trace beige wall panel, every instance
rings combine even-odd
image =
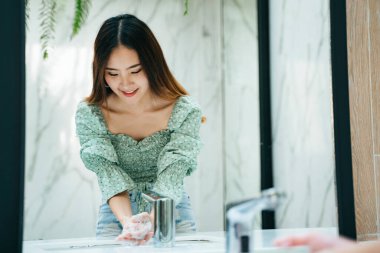
[[[370,25],[369,29],[370,45],[370,55],[371,73],[372,95],[372,106],[373,126],[373,130],[374,154],[380,154],[380,73],[379,69],[380,63],[380,0],[369,0],[369,19]]]
[[[377,218],[377,222],[376,220],[377,227],[377,231],[378,237],[376,238],[380,238],[380,211],[380,189],[380,155],[376,155],[374,158],[375,171],[376,175],[376,184],[377,196],[376,200]]]
[[[366,239],[367,235],[377,233],[377,228],[376,223],[377,219],[376,206],[376,191],[374,182],[375,178],[373,164],[373,157],[371,107],[371,96],[369,56],[368,43],[369,43],[368,30],[368,1],[358,0],[347,0],[347,32],[348,54],[349,80],[350,108],[351,133],[352,149],[353,172],[355,199],[356,221],[358,240]]]

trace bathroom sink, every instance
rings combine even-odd
[[[199,234],[192,235],[185,235],[176,237],[176,248],[181,249],[179,252],[183,252],[182,250],[189,249],[189,252],[225,252],[225,241],[224,236]],[[279,247],[259,247],[254,249],[254,253],[309,253],[309,248],[307,247],[277,248]]]
[[[203,236],[197,235],[195,236],[177,236],[174,248],[154,248],[152,243],[136,247],[137,246],[132,246],[125,243],[113,240],[106,240],[84,239],[80,240],[76,239],[68,241],[69,240],[59,240],[35,242],[28,242],[24,243],[24,253],[45,253],[49,252],[54,253],[85,253],[89,252],[96,253],[119,253],[126,252],[127,248],[129,253],[146,253],[153,252],[166,253],[164,252],[179,253],[225,253],[225,245],[224,238],[213,236]],[[305,247],[295,247],[286,249],[282,248],[266,247],[264,248],[255,248],[255,253],[309,253],[308,249]]]
[[[151,241],[146,245],[136,246],[132,246],[124,242],[116,241],[112,238],[108,238],[103,240],[97,240],[93,238],[60,239],[54,240],[46,240],[24,241],[23,253],[110,253],[146,253],[155,252],[164,253],[168,252],[173,253],[224,253],[226,248],[225,243],[225,231],[219,231],[217,232],[203,232],[188,234],[177,234],[176,238],[175,247],[171,248],[155,248]],[[308,248],[304,247],[280,248],[273,247],[271,241],[279,235],[286,234],[293,234],[298,231],[293,230],[289,231],[275,230],[270,231],[258,231],[255,235],[255,253],[309,253]]]

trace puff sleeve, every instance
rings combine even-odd
[[[83,102],[78,105],[75,117],[76,129],[76,133],[80,142],[80,156],[86,168],[96,173],[100,189],[102,193],[102,197],[103,203],[108,201],[112,197],[117,194],[124,191],[130,191],[135,188],[135,184],[128,174],[124,170],[120,168],[117,155],[109,137],[105,126],[102,122],[100,116],[93,110],[93,106]]]
[[[158,170],[157,179],[152,190],[172,198],[178,204],[182,196],[183,190],[183,183],[184,177],[191,174],[197,167],[197,159],[201,146],[200,136],[199,133],[201,121],[201,110],[197,106],[181,112],[182,113],[180,122],[175,123],[177,124],[172,131],[170,140],[163,149],[159,155],[157,164]]]

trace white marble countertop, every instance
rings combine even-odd
[[[171,248],[154,248],[152,243],[140,246],[134,246],[118,241],[112,239],[106,240],[97,240],[94,238],[76,238],[48,240],[24,241],[23,248],[23,253],[45,253],[49,252],[54,253],[85,253],[89,252],[94,253],[117,253],[126,252],[130,253],[169,252],[174,253],[181,252],[190,252],[194,253],[199,252],[225,252],[225,231],[218,232],[200,232],[192,234],[177,234],[175,247]],[[263,230],[255,230],[254,236],[255,252],[260,253],[280,253],[284,252],[291,253],[308,253],[307,247],[300,247],[285,249],[273,248],[272,241],[279,236],[296,234],[300,234],[313,231],[326,234],[337,235],[337,228],[303,228],[301,229],[285,229]]]

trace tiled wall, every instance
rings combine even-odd
[[[109,17],[126,12],[135,14],[149,25],[159,40],[169,65],[176,77],[199,102],[207,119],[201,130],[204,146],[199,159],[199,169],[190,177],[186,179],[186,187],[191,197],[200,231],[223,230],[223,215],[225,202],[251,196],[259,191],[259,137],[257,79],[257,41],[255,1],[189,0],[189,16],[183,16],[183,1],[173,0],[151,0],[131,1],[119,0],[107,1],[93,0],[88,20],[77,37],[70,41],[70,27],[74,10],[74,1],[58,1],[56,36],[48,60],[42,61],[39,39],[40,33],[37,17],[41,0],[32,0],[27,33],[26,54],[27,84],[27,111],[25,197],[24,240],[94,236],[96,219],[100,196],[95,175],[85,169],[79,157],[79,145],[75,133],[74,114],[77,103],[91,91],[91,65],[93,41],[102,22]],[[243,44],[238,38],[244,38]]]
[[[379,41],[380,43],[380,19],[378,14],[380,10],[380,2],[376,0],[367,0],[363,1],[355,0],[349,0],[347,3],[347,34],[348,54],[350,109],[351,133],[354,188],[355,202],[356,222],[357,236],[358,240],[372,240],[380,238],[380,204],[379,200],[380,186],[380,105],[380,78],[378,69],[380,52]]]
[[[314,0],[310,1],[296,0],[270,0],[270,25],[271,99],[272,121],[274,182],[275,186],[286,191],[288,198],[276,213],[276,224],[278,228],[301,227],[332,227],[337,225],[335,197],[334,168],[334,152],[332,110],[331,70],[330,55],[329,0]]]

